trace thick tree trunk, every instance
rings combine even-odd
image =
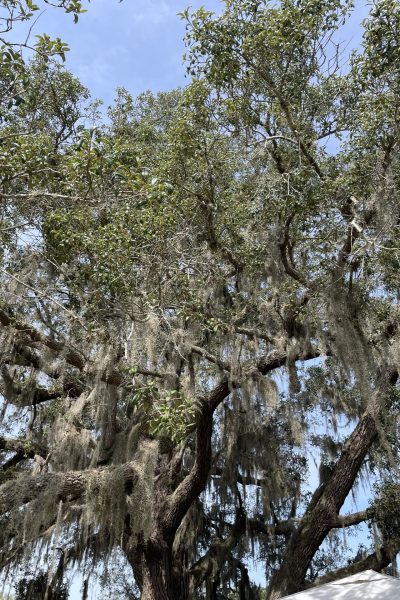
[[[176,594],[176,589],[174,589],[171,564],[169,556],[165,554],[159,558],[143,557],[141,600],[178,600],[182,600]]]
[[[176,467],[171,469],[171,459],[165,463],[160,458],[159,471],[153,496],[158,499],[154,521],[154,527],[151,537],[134,548],[129,548],[130,538],[129,525],[127,529],[127,538],[124,550],[134,572],[135,578],[141,590],[141,600],[189,600],[189,589],[186,568],[183,562],[183,557],[173,553],[173,545],[176,533],[184,517],[192,504],[204,489],[206,484],[210,468],[212,454],[211,449],[212,421],[213,413],[208,403],[204,402],[202,410],[197,427],[196,438],[196,450],[194,463],[188,475],[175,487],[174,482]]]
[[[160,539],[152,539],[141,549],[131,549],[125,552],[128,560],[132,567],[135,579],[141,591],[141,600],[189,600],[187,587],[182,565],[177,565],[174,563],[172,550],[171,546]]]

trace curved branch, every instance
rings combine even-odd
[[[97,374],[95,364],[90,364],[88,359],[80,352],[63,341],[58,341],[46,335],[35,328],[14,317],[11,312],[7,312],[4,308],[0,308],[0,325],[11,328],[23,335],[23,339],[17,339],[13,341],[13,346],[16,353],[25,361],[36,369],[41,371],[50,377],[56,379],[60,377],[61,373],[59,368],[54,368],[49,366],[37,350],[37,345],[39,344],[47,348],[57,355],[60,356],[72,367],[84,372],[88,375],[99,375],[102,380],[107,383],[119,386],[123,383],[123,375],[115,369],[111,370],[107,368],[102,372]],[[78,385],[79,389],[78,395],[83,391]]]
[[[286,273],[296,281],[303,286],[307,286],[307,282],[301,273],[297,270],[293,264],[293,259],[291,259],[291,247],[289,234],[291,222],[293,221],[294,215],[290,215],[287,219],[285,223],[282,242],[279,244],[279,248],[283,265]]]
[[[202,407],[196,430],[196,448],[195,461],[190,473],[186,476],[173,493],[167,500],[162,525],[163,532],[166,539],[171,539],[179,526],[185,514],[196,497],[204,490],[211,467],[212,459],[211,442],[213,414],[219,405],[230,393],[233,387],[240,387],[241,381],[237,384],[230,382],[228,378],[224,378],[207,397],[202,400]],[[287,352],[274,351],[259,360],[256,366],[252,365],[245,371],[244,378],[250,377],[256,371],[264,375],[286,363],[287,357]],[[307,354],[304,359],[316,358],[321,353],[317,350]]]
[[[29,397],[25,396],[23,402],[18,401],[18,406],[33,406],[61,396],[61,392],[74,398],[80,396],[86,388],[85,384],[71,373],[64,373],[60,367],[51,365],[49,362],[43,360],[39,353],[28,346],[24,345],[18,341],[14,341],[13,346],[14,355],[13,359],[5,358],[3,363],[25,366],[32,366],[36,371],[40,371],[52,379],[57,380],[61,380],[62,384],[61,389],[51,391],[45,388],[36,388],[35,393]],[[13,404],[12,392],[11,388],[8,393],[6,389],[4,391],[8,401]],[[5,387],[10,383],[7,380],[7,375],[3,369],[2,374]]]
[[[212,433],[213,413],[210,407],[207,403],[203,403],[196,431],[196,443],[195,460],[192,469],[166,501],[165,511],[161,522],[164,538],[171,541],[183,518],[193,502],[204,489],[206,485],[211,466],[212,458],[211,439]]]

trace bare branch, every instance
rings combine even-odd
[[[368,514],[366,510],[360,511],[355,513],[343,516],[338,516],[331,524],[332,528],[341,528],[353,526],[361,523],[368,520]]]
[[[210,362],[217,365],[222,371],[230,371],[231,369],[230,365],[226,362],[222,361],[204,349],[198,346],[192,345],[189,349],[194,353],[201,356]]]

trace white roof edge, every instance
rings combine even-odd
[[[337,584],[341,585],[342,584],[350,580],[365,576],[369,577],[368,581],[374,581],[374,576],[379,576],[379,578],[384,578],[397,581],[400,586],[400,579],[371,569],[370,569],[328,582],[319,586],[313,586],[298,592],[287,596],[282,597],[280,600],[284,600],[298,596],[307,592],[315,591],[323,588]]]

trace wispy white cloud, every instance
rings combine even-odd
[[[176,3],[167,2],[163,0],[146,0],[135,3],[134,9],[131,14],[132,23],[143,24],[149,26],[156,26],[163,23],[167,20],[172,18],[177,19],[177,13],[179,9],[177,9]]]

